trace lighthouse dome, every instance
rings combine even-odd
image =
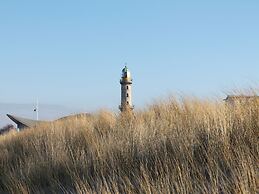
[[[128,70],[127,66],[125,66],[122,71],[122,77],[125,78],[130,78],[131,76],[129,69]]]

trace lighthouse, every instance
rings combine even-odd
[[[121,106],[120,104],[119,109],[122,111],[120,112],[131,111],[135,108],[134,107],[132,104],[132,79],[131,74],[127,66],[125,66],[122,71],[122,75],[120,80],[121,88]]]

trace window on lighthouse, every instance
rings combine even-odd
[[[129,89],[128,85],[126,88]]]
[[[129,94],[127,92],[127,97],[129,97]]]

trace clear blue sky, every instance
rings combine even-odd
[[[119,82],[121,70],[126,61],[132,73],[134,81],[134,105],[141,106],[167,94],[181,92],[191,95],[202,96],[209,96],[239,87],[247,87],[257,85],[259,80],[259,0],[253,0],[194,0],[161,0],[157,1],[145,0],[92,1],[84,0],[46,0],[42,1],[28,0],[9,0],[0,2],[0,102],[19,103],[33,103],[37,97],[43,103],[65,105],[92,110],[104,107],[116,109],[120,101],[120,87]]]

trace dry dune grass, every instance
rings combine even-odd
[[[259,104],[240,104],[230,108],[219,102],[192,100],[193,99],[179,101],[172,99],[154,104],[143,110],[130,115],[125,114],[119,115],[103,111],[91,117],[83,117],[62,120],[48,125],[42,125],[33,129],[29,129],[23,132],[0,137],[0,193],[189,193],[258,193],[258,168],[259,154],[258,149],[259,127]]]

